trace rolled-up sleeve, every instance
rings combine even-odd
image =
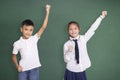
[[[70,61],[71,60],[71,56],[69,50],[68,52],[68,48],[65,43],[63,51],[64,55],[64,60],[66,63]]]
[[[41,38],[39,37],[38,37],[37,33],[32,37],[34,37],[34,41],[37,42],[39,42],[37,41]]]
[[[18,54],[19,49],[16,43],[13,44],[13,49],[12,53],[14,54]]]

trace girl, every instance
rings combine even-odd
[[[99,26],[102,20],[103,19],[104,19],[107,14],[107,11],[102,11],[102,13],[93,24],[90,28],[85,34],[86,35],[79,35],[80,29],[81,31],[79,24],[77,22],[73,21],[72,20],[69,24],[68,22],[68,27],[69,39],[64,45],[64,60],[66,63],[66,69],[64,77],[64,80],[87,80],[85,72],[85,70],[91,66],[91,64],[88,54],[87,50],[87,46],[86,45],[89,39],[94,35],[95,31]]]

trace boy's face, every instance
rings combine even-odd
[[[23,38],[26,39],[27,39],[32,35],[34,28],[32,25],[27,26],[25,25],[24,24],[22,28],[21,26],[21,31],[23,35]]]
[[[78,36],[80,31],[79,27],[75,24],[71,24],[69,27],[68,31],[70,36],[74,38]]]

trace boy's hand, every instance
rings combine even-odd
[[[69,46],[68,47],[68,51],[71,52],[72,52],[73,48],[73,46],[71,45]]]
[[[51,7],[48,3],[46,6],[46,12],[49,12]]]
[[[18,66],[17,70],[18,68],[18,72],[22,72],[22,67],[20,66]]]
[[[102,11],[102,15],[104,18],[107,14],[107,11]]]
[[[46,28],[48,23],[49,14],[51,6],[47,4],[46,7],[46,15],[42,26],[37,33],[38,37],[42,37],[41,36]]]

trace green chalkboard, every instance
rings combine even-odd
[[[21,22],[25,19],[30,19],[34,21],[35,27],[35,28],[34,32],[35,34],[42,24],[45,16],[45,6],[47,3],[52,5],[51,10],[49,18],[49,22],[47,28],[38,43],[39,53],[40,58],[42,65],[40,69],[40,79],[43,80],[63,80],[65,68],[65,64],[63,58],[63,45],[66,41],[68,39],[67,28],[67,24],[68,22],[73,20],[77,21],[80,25],[81,26],[81,30],[80,34],[84,34],[88,29],[91,25],[101,13],[102,10],[106,10],[108,11],[108,15],[102,22],[100,26],[93,37],[92,38],[88,43],[88,46],[87,44],[89,54],[92,64],[91,68],[90,68],[86,71],[87,73],[88,80],[120,80],[120,62],[119,64],[120,58],[120,43],[119,45],[120,37],[120,28],[119,24],[120,18],[120,1],[118,0],[0,0],[0,80],[17,80],[17,71],[14,64],[13,63],[11,58],[12,56],[12,49],[14,41],[18,40],[21,35],[20,30],[19,31]]]

